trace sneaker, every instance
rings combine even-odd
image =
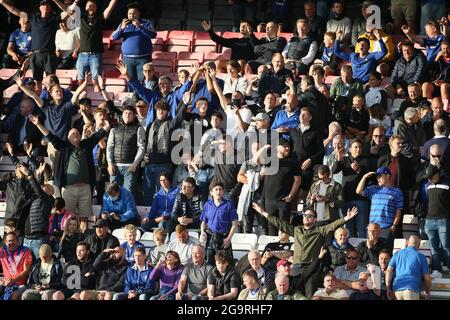
[[[434,270],[431,274],[431,276],[433,279],[438,278],[442,278],[443,276],[444,275],[440,272],[436,270]]]

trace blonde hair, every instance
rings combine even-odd
[[[52,248],[47,244],[42,244],[39,249],[39,257],[51,257],[53,253]]]
[[[137,234],[137,230],[136,226],[135,226],[131,224],[127,224],[124,228],[125,235],[126,233]]]
[[[347,229],[346,229],[342,227],[341,227],[337,229],[336,229],[334,233],[334,234],[335,239],[339,233],[340,232],[344,232],[347,238],[348,234],[348,233]]]
[[[164,242],[166,238],[167,234],[167,233],[164,229],[160,228],[158,228],[153,232],[154,238],[154,240],[158,239],[159,240],[162,242]]]
[[[64,227],[64,229],[63,234],[61,238],[60,243],[61,244],[65,238],[66,237],[69,235],[69,225],[71,221],[76,221],[77,225],[77,228],[76,233],[81,233],[80,228],[80,226],[78,218],[75,216],[71,216],[67,221]]]

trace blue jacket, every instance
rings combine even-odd
[[[151,39],[156,37],[157,34],[154,30],[152,23],[148,20],[142,18],[140,30],[130,22],[123,31],[120,24],[115,32],[111,36],[113,40],[118,40],[121,38],[123,38],[122,46],[121,47],[123,56],[135,56],[150,55],[152,52],[152,44]]]
[[[139,218],[139,217],[134,199],[131,193],[123,187],[119,187],[120,189],[120,193],[119,197],[116,201],[112,201],[111,197],[105,192],[103,196],[103,205],[98,217],[100,217],[102,212],[106,212],[110,213],[115,212],[120,216],[120,221],[123,222],[130,220],[134,218]]]
[[[292,129],[296,128],[299,124],[300,123],[299,118],[300,112],[298,108],[297,108],[294,113],[294,114],[289,117],[288,116],[287,111],[284,109],[277,112],[273,123],[272,122],[271,130],[275,130],[280,127],[287,127],[291,129]],[[288,139],[289,139],[289,132],[282,134],[283,138]]]
[[[336,56],[340,58],[351,62],[353,69],[353,78],[365,83],[367,82],[370,74],[376,70],[377,65],[378,61],[384,57],[388,51],[386,46],[383,40],[378,40],[381,50],[376,52],[370,53],[364,58],[360,57],[359,53],[353,53],[355,52],[347,53],[340,49],[340,41],[336,40],[334,45],[333,52]]]
[[[149,105],[149,108],[147,116],[147,127],[153,122],[156,117],[154,107],[156,103],[160,100],[165,100],[170,106],[170,110],[169,114],[171,115],[172,119],[176,119],[176,111],[178,105],[182,99],[184,93],[188,91],[191,87],[193,81],[186,81],[178,90],[169,93],[166,97],[162,97],[162,94],[158,91],[154,91],[147,89],[140,83],[136,80],[132,80],[128,82],[128,83],[132,91],[136,93],[143,100]]]
[[[145,270],[139,271],[135,265],[128,267],[126,276],[125,281],[124,292],[127,293],[132,290],[136,290],[140,294],[148,293],[152,293],[154,289],[154,282],[155,281],[151,280],[150,274],[153,268],[146,263]]]
[[[175,199],[180,190],[177,186],[171,186],[167,193],[161,187],[156,195],[153,200],[150,212],[145,216],[150,219],[154,219],[161,216],[161,215],[165,216],[169,216],[171,215]]]
[[[125,251],[125,260],[131,265],[135,264],[134,263],[134,254],[135,248],[142,247],[142,248],[146,247],[141,243],[142,242],[136,241],[134,245],[130,247],[127,241],[120,245]]]

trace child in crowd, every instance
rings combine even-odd
[[[125,253],[125,259],[130,265],[134,264],[134,252],[136,248],[140,247],[144,247],[144,245],[140,242],[136,240],[137,236],[137,227],[131,224],[129,224],[124,227],[124,231],[125,239],[128,240],[120,245],[124,249]]]
[[[59,244],[65,228],[66,223],[71,217],[75,215],[74,213],[65,209],[65,200],[60,197],[55,199],[53,208],[49,217],[49,222],[48,233],[50,237],[50,244],[54,252],[55,251],[59,251]]]
[[[156,247],[151,250],[149,254],[149,259],[148,263],[154,266],[156,266],[156,265],[160,259],[160,258],[164,256],[167,249],[167,243],[165,243],[167,235],[166,231],[162,228],[158,228],[153,232],[154,238],[154,242],[156,243]]]
[[[317,64],[322,65],[325,71],[325,76],[330,75],[334,75],[338,68],[339,58],[333,53],[333,49],[336,38],[336,32],[326,32],[324,35],[324,40],[319,48],[318,55],[320,58],[315,60],[314,63]]]

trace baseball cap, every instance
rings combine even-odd
[[[391,175],[391,172],[389,168],[385,167],[379,167],[376,172],[376,174],[377,176],[383,174]]]
[[[286,259],[282,259],[278,261],[276,265],[277,269],[278,268],[281,266],[283,266],[287,264],[292,264]]]
[[[270,118],[268,114],[263,112],[261,112],[256,115],[256,116],[252,118],[253,121],[266,120],[270,121]]]
[[[35,80],[34,79],[30,77],[25,77],[27,78],[23,79],[23,83],[26,85],[33,83],[35,83]]]
[[[98,219],[94,225],[94,228],[108,227],[109,225],[107,220],[102,219]]]
[[[362,37],[357,39],[357,43],[364,42],[366,42],[369,46],[370,44],[370,43],[369,39]]]
[[[278,145],[290,145],[289,141],[286,139],[282,137],[281,138],[280,136]]]

